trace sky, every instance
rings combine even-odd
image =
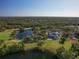
[[[0,16],[56,16],[63,17],[61,16],[66,17],[64,16],[69,17],[79,17],[79,0],[0,0]]]

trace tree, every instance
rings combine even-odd
[[[66,38],[62,37],[59,42],[59,43],[64,44],[64,43],[66,40]]]
[[[71,51],[67,51],[62,47],[58,49],[57,50],[57,57],[60,59],[75,59],[75,56],[73,52]]]
[[[78,43],[76,44],[72,44],[71,49],[75,54],[77,57],[79,54],[79,44]]]

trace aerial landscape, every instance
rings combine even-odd
[[[2,0],[4,1],[0,1],[0,59],[79,59],[79,7],[78,0],[55,0],[57,1],[51,0],[39,0],[41,1],[33,0],[18,0],[20,1],[12,0]]]

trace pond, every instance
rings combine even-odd
[[[33,31],[31,30],[25,30],[25,31],[17,33],[16,36],[17,39],[23,39],[28,36],[32,37],[33,33]]]
[[[59,39],[61,36],[62,35],[58,32],[49,32],[48,34],[48,38],[53,39]]]
[[[1,57],[0,58],[1,59],[58,59],[55,55],[51,55],[44,52],[39,51],[41,50],[35,50],[34,48],[34,50],[23,52],[12,54]]]

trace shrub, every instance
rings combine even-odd
[[[67,39],[62,37],[60,41],[59,42],[59,43],[64,44],[65,40]]]
[[[18,52],[23,50],[23,45],[20,41],[14,40],[8,40],[10,41],[5,41],[0,47],[0,56],[3,55],[5,55],[11,53]]]

